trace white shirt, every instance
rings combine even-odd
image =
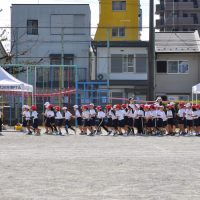
[[[56,116],[55,115],[53,111],[49,110],[46,112],[46,116],[49,118]]]
[[[63,117],[60,111],[57,111],[55,117],[55,119],[62,119]]]
[[[91,109],[89,110],[91,117],[95,117],[96,115],[96,111],[93,109]]]
[[[110,117],[111,115],[112,120],[118,119],[117,118],[117,117],[113,112],[113,110],[110,110],[109,113]]]
[[[168,119],[173,118],[173,115],[172,110],[167,110],[167,117]]]
[[[31,116],[34,118],[32,119],[37,119],[38,117],[38,112],[37,111],[33,111],[31,114]]]
[[[151,111],[145,111],[145,117],[147,120],[151,118]]]
[[[106,116],[105,113],[103,111],[99,111],[97,114],[97,118],[100,119],[106,118],[104,117]]]
[[[116,110],[116,116],[118,120],[123,120],[124,118],[124,112],[123,114],[122,110]]]
[[[83,111],[82,114],[82,118],[85,119],[89,119],[90,117],[90,113],[87,109],[86,111]]]
[[[164,111],[160,111],[161,113],[161,118],[164,120],[162,121],[167,121],[167,117],[165,112]]]
[[[66,120],[70,120],[70,119],[72,115],[69,111],[66,111],[65,114],[65,118]]]
[[[0,118],[1,118],[3,114],[0,110]]]
[[[198,117],[198,110],[194,111],[193,112],[193,119],[197,119]]]
[[[178,116],[180,117],[184,117],[185,112],[186,114],[186,109],[181,108],[181,109],[178,110]]]
[[[128,110],[126,114],[128,117],[129,118],[133,118],[134,116],[134,112],[131,108],[130,110]]]
[[[30,112],[31,111],[25,111],[23,112],[23,116],[24,116],[26,120],[30,120],[31,115]]]
[[[80,111],[79,110],[75,110],[75,117],[78,117],[76,118],[81,117]]]
[[[193,115],[192,109],[186,109],[186,119],[188,120],[192,120],[193,119],[192,115]]]

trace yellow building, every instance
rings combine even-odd
[[[99,5],[100,11],[99,22],[97,30],[95,36],[94,41],[108,41],[106,40],[113,41],[134,41],[139,40],[140,34],[139,35],[140,27],[139,29],[140,23],[140,5],[139,0],[99,0]]]

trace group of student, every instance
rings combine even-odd
[[[97,134],[102,134],[102,130],[105,130],[103,135],[123,135],[127,136],[130,135],[192,135],[200,136],[200,106],[189,103],[179,102],[175,108],[175,102],[170,102],[164,105],[161,97],[158,97],[154,103],[148,104],[135,104],[134,98],[130,98],[127,104],[106,105],[104,109],[100,106],[96,106],[92,103],[80,106],[76,105],[73,106],[73,111],[70,112],[67,107],[54,106],[48,102],[44,103],[45,109],[44,116],[45,134],[52,135],[52,134],[61,135],[69,134],[69,128],[76,134],[76,127],[80,130],[78,134],[83,135],[93,136]],[[29,106],[25,105],[22,112],[23,118],[23,127],[26,127],[28,131],[28,135],[31,135],[33,130],[36,135],[40,135],[40,130],[38,127],[38,117],[37,108],[35,105]],[[75,126],[70,125],[73,119]],[[61,131],[64,125],[65,133]]]

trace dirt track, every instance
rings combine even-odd
[[[196,137],[145,137],[137,136],[123,137],[99,136],[91,137],[75,135],[65,136],[48,136],[44,135],[40,137],[32,136],[27,136],[22,133],[7,133],[0,139],[0,200],[48,200],[117,200],[200,200],[200,157],[199,153],[200,145],[200,138]]]

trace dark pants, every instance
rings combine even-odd
[[[2,119],[0,117],[0,132],[2,132]]]

